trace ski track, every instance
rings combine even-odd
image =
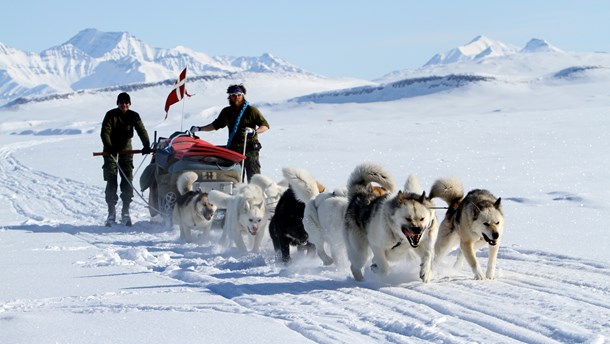
[[[178,233],[156,224],[140,220],[130,230],[120,226],[109,229],[98,225],[105,214],[103,190],[72,180],[57,177],[24,167],[11,153],[32,144],[22,143],[0,148],[0,197],[10,200],[15,212],[26,219],[20,229],[66,231],[102,249],[102,253],[81,264],[102,266],[112,264],[131,265],[169,277],[183,284],[186,291],[204,289],[232,301],[234,307],[204,303],[170,310],[178,312],[196,312],[208,309],[234,313],[255,314],[284,322],[289,328],[318,343],[418,343],[423,341],[449,343],[479,342],[484,343],[600,343],[610,338],[610,265],[525,249],[500,248],[497,280],[491,281],[473,281],[469,267],[456,271],[445,266],[453,256],[448,257],[429,284],[420,283],[415,270],[403,276],[399,269],[386,280],[366,272],[366,282],[358,283],[352,279],[348,268],[322,267],[317,257],[313,259],[296,256],[290,267],[275,264],[269,240],[261,254],[244,254],[215,245],[219,232],[195,244],[184,244],[178,241]],[[34,300],[17,300],[2,305],[2,309],[25,311],[38,308],[64,308],[72,312],[83,313],[167,310],[165,306],[113,301],[117,295],[93,295],[85,298],[74,297]],[[146,218],[144,204],[135,208],[142,218]],[[486,261],[486,253],[479,253],[479,259]],[[138,296],[139,291],[124,291]]]

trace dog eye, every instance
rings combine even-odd
[[[405,218],[407,222],[412,222],[412,218]]]
[[[423,217],[419,220],[422,222],[426,219]]]
[[[501,223],[498,221],[494,224],[499,225]]]
[[[490,223],[486,222],[483,224],[488,227],[489,225],[490,227]]]

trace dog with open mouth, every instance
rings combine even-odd
[[[421,260],[419,277],[426,283],[430,281],[432,274],[432,261],[438,228],[438,221],[436,217],[433,204],[421,189],[419,182],[414,175],[409,176],[404,188],[395,195],[391,195],[396,187],[391,175],[381,166],[370,163],[364,163],[355,168],[348,181],[348,205],[345,216],[345,241],[352,274],[358,282],[364,279],[362,269],[373,252],[371,270],[382,275],[389,273],[389,262],[404,258],[406,259],[410,252],[416,253]],[[375,183],[386,189],[388,193],[375,197],[370,190]]]
[[[435,263],[440,262],[449,250],[459,244],[460,249],[454,268],[460,268],[464,259],[468,262],[477,280],[494,279],[496,269],[497,257],[504,230],[504,217],[501,206],[501,198],[496,198],[489,190],[477,189],[470,191],[464,198],[464,189],[461,181],[453,177],[439,179],[434,183],[430,193],[431,198],[439,197],[448,204],[448,209],[439,229],[439,234],[435,249]],[[476,251],[485,245],[489,246],[487,269],[485,275],[476,257]]]
[[[264,237],[267,219],[265,211],[265,201],[263,192],[259,186],[252,184],[241,184],[236,187],[236,191],[234,195],[229,195],[223,192],[216,190],[209,191],[209,199],[213,202],[220,208],[226,209],[225,221],[223,227],[223,234],[220,241],[229,240],[226,242],[229,246],[233,244],[242,251],[246,252],[248,249],[244,240],[244,236],[253,241],[250,252],[259,252],[262,241]]]

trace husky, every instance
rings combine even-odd
[[[426,197],[424,190],[420,193],[419,180],[413,175],[409,176],[403,191],[391,196],[396,187],[392,177],[382,166],[366,162],[356,167],[348,181],[348,205],[345,216],[345,240],[351,271],[355,280],[360,282],[364,279],[362,269],[369,258],[371,250],[373,255],[371,271],[384,275],[389,272],[389,262],[407,256],[410,251],[416,253],[421,259],[420,277],[425,284],[430,281],[432,273],[432,261],[438,228],[438,223],[432,201]],[[389,192],[380,196],[371,195],[371,183],[377,183]]]
[[[286,167],[282,169],[285,178],[289,185],[288,189],[283,193],[277,205],[275,213],[272,218],[269,227],[269,231],[277,257],[285,263],[290,262],[290,246],[297,246],[297,249],[307,251],[308,254],[314,252],[314,247],[308,240],[308,235],[304,228],[303,219],[305,204],[311,199],[320,193],[324,191],[324,187],[312,177],[310,173],[302,169]]]
[[[444,219],[440,226],[439,237],[435,248],[436,256],[435,261],[440,261],[449,249],[459,244],[460,248],[454,267],[459,268],[465,258],[474,273],[474,278],[478,280],[495,278],[497,255],[503,234],[504,218],[501,206],[501,198],[497,198],[487,190],[476,189],[471,191],[464,197],[463,184],[456,178],[444,178],[436,181],[432,187],[431,196],[443,199],[449,206]],[[476,251],[486,244],[489,246],[487,270],[484,275],[476,256]]]
[[[471,191],[464,197],[464,190],[461,181],[456,178],[450,177],[439,179],[434,183],[430,193],[431,198],[439,197],[448,204],[448,209],[440,226],[438,240],[435,247],[435,263],[439,262],[444,257],[448,250],[454,247],[459,243],[460,249],[454,267],[459,268],[465,258],[472,270],[476,280],[495,279],[495,273],[497,256],[503,234],[504,218],[501,206],[501,198],[497,198],[487,190],[476,189]],[[486,273],[484,275],[476,256],[476,250],[487,244],[489,248],[488,261]]]
[[[198,230],[203,232],[206,237],[209,233],[213,222],[213,217],[218,207],[210,201],[207,193],[193,190],[193,184],[198,179],[198,175],[192,171],[186,171],[179,176],[176,183],[180,194],[174,206],[172,216],[172,224],[174,228],[179,226],[180,232],[180,238],[188,243],[192,242],[192,235],[191,230]]]
[[[251,252],[259,252],[262,240],[264,236],[267,219],[265,212],[265,203],[263,193],[259,186],[252,184],[244,184],[236,187],[236,192],[233,196],[217,190],[210,191],[209,196],[210,200],[219,207],[226,209],[225,221],[223,227],[223,238],[228,238],[228,245],[233,244],[242,251],[246,252],[248,251],[242,235],[246,234],[253,238],[254,243],[252,245]]]
[[[317,254],[322,261],[324,265],[330,265],[337,262],[341,252],[344,247],[344,240],[343,238],[345,215],[348,203],[346,187],[336,189],[331,193],[321,193],[313,199],[306,203],[303,222],[305,229],[309,236],[309,241],[315,245]],[[370,185],[368,194],[371,199],[384,195],[389,191],[380,186]],[[325,248],[327,245],[330,249],[331,255],[329,256]]]
[[[257,185],[262,189],[264,195],[265,201],[267,218],[269,222],[274,213],[278,202],[283,193],[286,191],[287,187],[275,182],[269,178],[261,174],[255,174],[251,179],[250,183]]]
[[[330,265],[337,262],[341,245],[343,228],[344,216],[347,206],[347,189],[337,189],[331,193],[327,192],[318,194],[315,198],[311,199],[305,204],[303,222],[304,228],[308,236],[310,242],[315,246],[317,254],[322,261],[324,265]],[[329,256],[325,249],[326,244],[330,247],[331,255]]]

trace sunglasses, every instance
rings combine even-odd
[[[228,95],[231,97],[241,97],[245,94],[241,93],[232,93]]]

